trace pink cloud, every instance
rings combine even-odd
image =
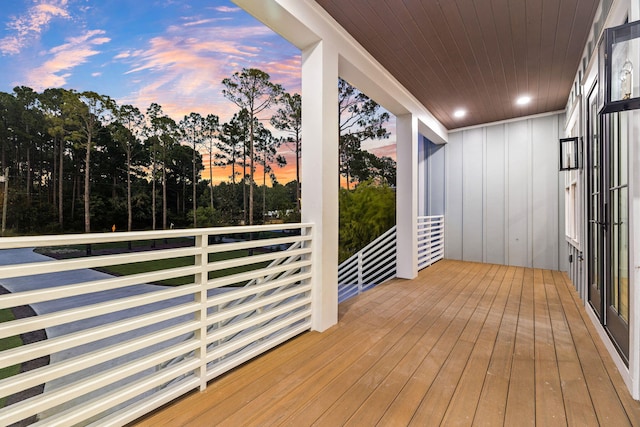
[[[118,99],[119,103],[132,104],[144,111],[153,102],[159,103],[165,113],[177,121],[191,112],[197,112],[204,115],[212,113],[218,115],[221,122],[227,122],[239,108],[222,96],[221,80],[244,68],[259,68],[270,74],[272,81],[281,84],[289,91],[300,92],[301,57],[299,53],[283,55],[276,43],[270,43],[273,32],[265,26],[232,27],[220,26],[197,19],[190,21],[185,19],[185,23],[168,27],[164,33],[151,39],[142,51],[123,50],[114,59],[129,66],[127,73],[131,78],[130,82],[135,89],[124,99]],[[294,154],[285,146],[279,151],[287,158],[289,166],[276,169],[279,181],[285,183],[295,178]],[[228,179],[231,171],[214,167],[214,182]],[[264,112],[262,119],[268,119],[272,112]],[[202,150],[206,168],[208,155]],[[203,177],[208,178],[208,170],[204,170]]]
[[[108,37],[96,37],[104,35],[104,31],[100,30],[90,30],[80,36],[67,39],[67,43],[53,48],[46,53],[52,56],[40,66],[33,69],[27,73],[27,84],[37,90],[42,90],[48,87],[60,87],[66,84],[67,78],[71,75],[68,71],[79,65],[85,63],[89,57],[101,53],[93,47],[110,42]],[[67,73],[59,74],[65,71]]]
[[[396,160],[396,147],[395,143],[389,145],[379,146],[375,148],[369,149],[368,151],[375,155],[379,157],[389,157],[393,159],[394,160]]]
[[[20,53],[21,50],[30,40],[38,38],[42,32],[48,28],[48,24],[55,18],[64,18],[66,19],[70,17],[67,7],[67,0],[46,0],[29,8],[23,15],[11,17],[7,26],[9,30],[14,31],[12,34],[0,39],[0,52],[11,55]]]
[[[301,55],[296,56],[276,62],[270,62],[260,67],[271,76],[273,80],[280,84],[290,93],[301,93],[301,82],[300,78],[301,70]]]
[[[222,96],[222,78],[230,75],[244,67],[257,67],[269,73],[272,77],[272,81],[279,83],[289,90],[293,87],[299,87],[300,57],[287,58],[281,63],[274,61],[264,62],[264,50],[272,47],[264,41],[264,37],[273,36],[271,30],[264,26],[234,27],[217,26],[199,27],[184,25],[171,25],[163,35],[155,37],[150,40],[146,49],[137,52],[123,51],[114,58],[129,65],[129,70],[125,73],[133,76],[138,74],[145,83],[140,87],[126,100],[120,101],[134,104],[145,110],[151,102],[159,102],[165,112],[177,120],[192,111],[207,114],[211,113],[219,115],[221,121],[229,120],[237,108]]]
[[[115,56],[114,55],[114,59],[124,59],[129,57],[132,55],[130,51],[126,51],[120,53]]]
[[[196,26],[204,25],[209,24],[216,22],[223,21],[227,21],[231,19],[232,18],[210,18],[208,19],[202,19],[186,22],[184,25],[185,27]]]
[[[224,13],[233,13],[241,11],[241,9],[237,7],[220,6],[215,8],[216,11]]]

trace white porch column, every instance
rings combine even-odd
[[[418,174],[418,122],[416,117],[411,114],[396,116],[396,126],[397,144],[396,148],[397,166],[396,213],[397,235],[397,276],[401,278],[412,279],[418,275],[417,236],[418,184],[417,180]]]
[[[418,164],[417,171],[417,186],[418,208],[417,206],[419,216],[423,216],[427,215],[427,180],[428,170],[427,145],[424,140],[419,135],[418,140],[418,149],[417,160]]]
[[[312,295],[313,299],[312,320],[312,330],[322,331],[337,323],[338,296],[337,287],[338,263],[338,136],[338,56],[336,50],[328,48],[326,42],[322,41],[302,51],[302,206],[302,221],[315,223],[312,267],[313,281]]]

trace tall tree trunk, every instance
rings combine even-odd
[[[182,196],[183,194],[182,201],[181,210],[183,214],[186,212],[186,199],[187,201],[186,192],[186,182],[187,181],[183,180],[182,185]]]
[[[300,172],[300,138],[297,130],[296,132],[296,204],[297,212],[301,212],[301,193]]]
[[[266,221],[266,158],[263,162],[263,198],[262,209],[263,225]],[[266,156],[266,152],[265,151],[265,156]]]
[[[340,188],[341,172],[342,162],[342,158],[340,150],[340,148],[339,147],[338,165],[338,180],[339,186]]]
[[[58,174],[57,176],[58,160],[58,145],[59,143],[57,139],[58,138],[54,138],[53,143],[53,152],[52,159],[53,167],[51,189],[52,204],[57,208],[58,205],[57,200],[57,182]]]
[[[254,199],[254,190],[253,186],[254,180],[254,146],[253,123],[253,113],[250,116],[250,148],[249,146],[250,154],[250,163],[249,202],[249,225],[253,225]]]
[[[3,141],[0,153],[0,163],[1,161],[0,169],[4,171],[4,170],[6,166],[6,143],[4,142]]]
[[[234,185],[234,189],[235,187],[236,182],[235,179],[235,168],[236,166],[235,155],[234,153],[234,157],[232,160],[232,182]]]
[[[350,188],[350,175],[349,164],[350,163],[346,162],[346,181],[347,189],[349,192]]]
[[[192,158],[193,178],[192,184],[193,188],[192,195],[193,201],[192,199],[193,215],[193,224],[194,228],[197,228],[197,221],[196,208],[197,204],[196,195],[196,185],[197,187],[196,178],[196,149],[195,136],[194,139]]]
[[[233,191],[232,189],[233,204],[231,208],[232,216],[233,220],[234,219],[236,218],[235,205],[237,202],[237,191],[235,177],[235,169],[236,165],[235,156],[235,150],[234,153],[232,160],[232,177]]]
[[[128,215],[127,224],[127,231],[132,231],[132,212],[131,189],[131,149],[129,145],[126,150],[127,158],[127,217]]]
[[[32,174],[31,168],[32,170],[30,154],[31,154],[30,146],[28,146],[26,150],[26,165],[27,169],[26,178],[26,192],[27,206],[31,206],[31,189],[32,181],[31,172]]]
[[[91,135],[89,132],[87,143],[85,159],[85,166],[84,189],[84,216],[85,232],[88,233],[90,232],[90,165],[91,147],[92,143],[91,139]]]
[[[163,161],[162,170],[162,207],[163,208],[162,219],[163,223],[162,224],[164,230],[168,229],[167,228],[167,191],[166,172],[166,168]]]
[[[213,183],[212,178],[213,176],[212,169],[213,145],[212,140],[210,143],[209,156],[210,186],[210,207],[213,212],[214,205],[213,207]]]
[[[246,178],[247,174],[246,173],[246,143],[245,145],[243,159],[243,176],[242,180],[243,190],[243,213],[244,225],[246,225],[248,221],[247,215],[247,211]]]
[[[79,184],[79,175],[78,170],[75,170],[74,173],[72,190],[72,194],[71,217],[71,221],[73,222],[75,218],[75,205]]]
[[[65,140],[61,139],[59,149],[59,166],[58,171],[59,175],[58,182],[58,220],[61,231],[63,230],[63,222],[64,200],[63,196],[64,168],[64,141]]]
[[[154,151],[152,158],[152,229],[155,230],[156,228],[156,156]]]
[[[38,199],[40,203],[42,200],[43,178],[44,174],[44,165],[43,158],[44,148],[44,144],[41,144],[40,149],[37,153],[38,171],[38,178],[36,179],[38,192]],[[48,179],[47,187],[50,184]],[[47,201],[50,201],[49,197]]]

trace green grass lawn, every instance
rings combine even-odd
[[[0,339],[0,351],[8,350],[22,345],[22,342],[19,336],[12,336],[10,337]],[[7,378],[18,374],[20,370],[20,364],[0,369],[0,379]],[[10,309],[0,309],[0,323],[14,320],[14,317]],[[4,407],[7,398],[0,398],[0,408]]]
[[[169,259],[165,259],[136,263],[117,265],[103,268],[100,270],[110,274],[119,275],[129,275],[188,266],[193,264],[194,260],[194,256],[188,256]],[[224,270],[209,272],[209,279],[211,279],[254,270],[266,267],[270,262],[259,263],[236,267]],[[248,256],[248,250],[240,250],[221,253],[209,254],[209,262],[239,258]],[[165,280],[157,283],[160,284],[174,286],[193,283],[194,279],[192,275]]]
[[[100,243],[76,245],[71,245],[51,247],[46,246],[38,247],[34,250],[37,253],[59,259],[82,257],[87,255],[87,249],[90,248],[92,254],[97,255],[103,253],[124,253],[128,251],[135,251],[151,249],[154,247],[171,246],[179,247],[192,246],[195,239],[185,237],[179,238],[129,241]]]

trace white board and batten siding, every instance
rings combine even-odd
[[[565,225],[561,222],[563,206],[559,202],[561,196],[558,169],[558,144],[560,124],[564,122],[564,113],[534,116],[523,119],[452,131],[445,147],[445,227],[447,231],[446,257],[453,259],[558,270],[565,269],[566,256],[559,242]]]

